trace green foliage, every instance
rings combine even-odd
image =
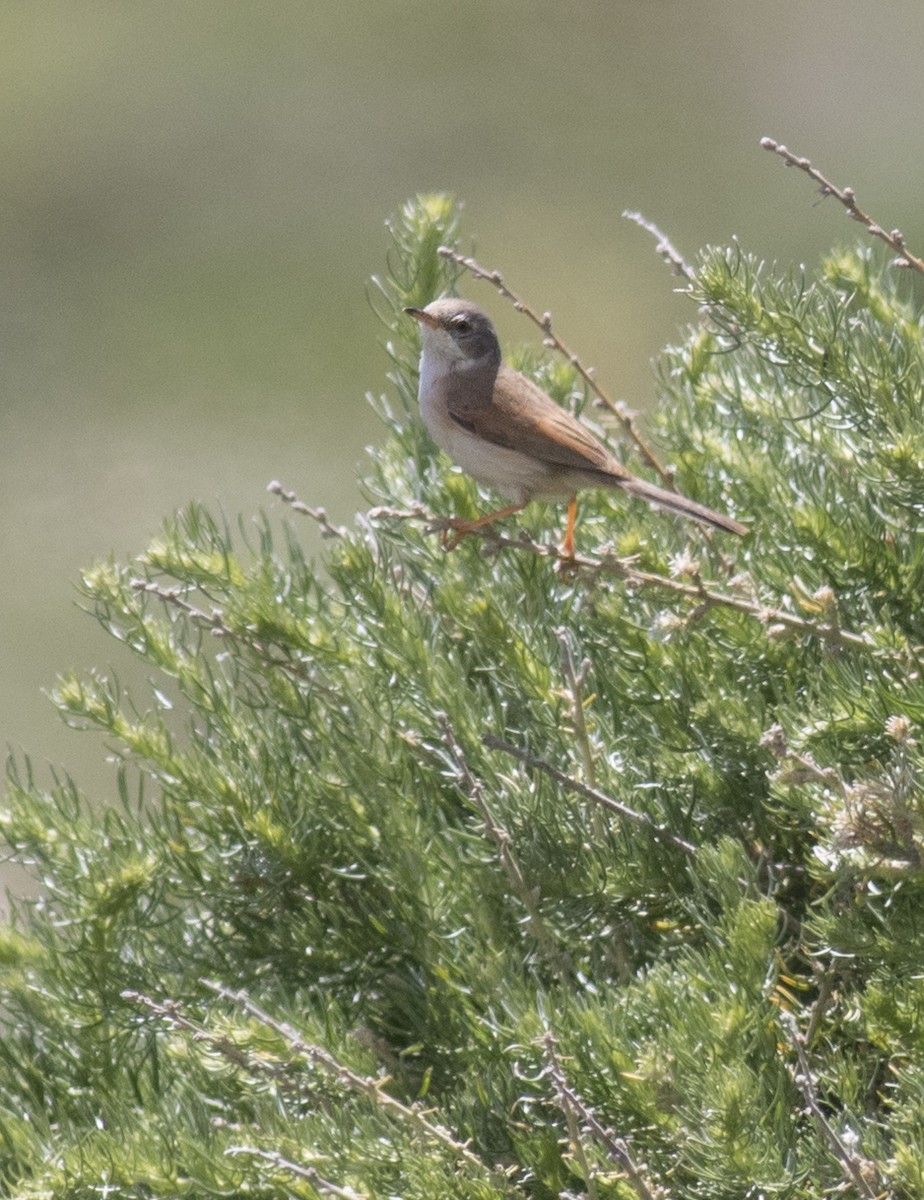
[[[578,549],[599,548],[576,575],[556,573],[544,545],[561,513],[536,505],[521,516],[522,537],[471,539],[444,555],[424,513],[482,512],[487,501],[433,449],[416,414],[416,332],[400,311],[457,283],[438,247],[458,240],[457,211],[444,197],[422,197],[392,221],[393,251],[374,300],[389,330],[391,394],[378,402],[391,431],[364,481],[372,508],[348,531],[333,530],[320,563],[304,557],[299,531],[260,520],[245,538],[191,506],[131,565],[103,564],[84,574],[83,589],[103,626],[149,668],[150,695],[128,697],[114,675],[61,680],[55,698],[69,723],[102,731],[117,758],[118,801],[88,800],[66,777],[43,789],[24,764],[11,763],[1,827],[12,857],[33,870],[41,898],[19,904],[0,945],[4,1021],[0,1052],[0,1187],[16,1196],[301,1196],[705,1198],[920,1195],[924,1181],[924,1012],[920,653],[924,491],[922,323],[883,263],[857,250],[833,255],[814,280],[777,277],[736,250],[707,252],[690,287],[704,317],[661,362],[660,438],[683,492],[749,520],[753,533],[734,546],[610,492],[583,499]],[[555,395],[583,399],[570,366],[535,364]]]

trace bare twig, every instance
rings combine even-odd
[[[483,540],[491,550],[530,553],[566,565],[573,572],[582,572],[592,577],[599,575],[614,577],[638,588],[657,588],[697,604],[697,618],[712,608],[725,608],[737,611],[762,621],[773,638],[788,633],[819,638],[836,652],[846,646],[872,648],[875,643],[868,635],[855,633],[841,627],[837,620],[812,621],[780,608],[770,607],[746,596],[720,590],[699,580],[693,583],[639,570],[630,562],[610,556],[594,557],[578,555],[565,559],[555,544],[534,542],[522,529],[516,539],[500,534],[492,525],[468,534]],[[421,521],[430,533],[448,527],[445,520],[418,506],[408,509],[397,509],[381,506],[368,511],[367,517],[372,520]]]
[[[335,1197],[339,1200],[367,1200],[367,1193],[359,1193],[348,1187],[341,1187],[323,1178],[315,1168],[302,1166],[287,1159],[277,1152],[250,1146],[228,1147],[227,1154],[237,1156],[245,1155],[265,1160],[274,1166],[310,1183],[315,1190],[322,1195]]]
[[[542,1043],[548,1071],[552,1079],[557,1105],[564,1116],[568,1131],[568,1142],[572,1156],[579,1165],[581,1176],[585,1184],[589,1200],[598,1200],[597,1173],[588,1156],[583,1143],[581,1123],[579,1119],[580,1109],[576,1096],[568,1086],[558,1058],[555,1040],[551,1032],[546,1032]]]
[[[802,1096],[806,1111],[812,1118],[832,1153],[840,1164],[846,1180],[855,1187],[860,1194],[870,1200],[880,1200],[891,1195],[890,1191],[884,1187],[875,1163],[858,1155],[830,1122],[820,1102],[817,1085],[808,1057],[805,1038],[799,1029],[795,1017],[784,1009],[779,1009],[779,1018],[788,1035],[797,1058],[797,1068],[791,1071],[793,1079]]]
[[[790,747],[781,725],[774,725],[761,737],[761,746],[769,750],[781,765],[774,777],[788,786],[797,786],[807,783],[814,783],[839,794],[844,804],[849,805],[851,798],[851,785],[833,768],[820,766],[809,753],[801,754]]]
[[[544,760],[491,734],[485,734],[481,740],[488,748],[498,750],[510,755],[528,767],[542,772],[568,791],[581,796],[619,815],[646,827],[657,840],[676,846],[691,857],[697,853],[696,846],[656,823],[652,818],[625,805],[595,788],[573,779]]]
[[[295,492],[284,488],[283,483],[273,479],[267,486],[267,491],[277,496],[296,512],[310,517],[318,523],[322,538],[341,538],[345,536],[347,531],[344,527],[334,526],[330,521],[324,508],[313,508],[298,499]]]
[[[305,1056],[312,1065],[320,1068],[348,1089],[371,1100],[378,1108],[412,1126],[422,1135],[437,1143],[468,1165],[493,1178],[501,1179],[509,1187],[509,1180],[504,1173],[485,1164],[471,1149],[468,1141],[462,1142],[455,1138],[449,1130],[431,1119],[430,1112],[416,1106],[407,1106],[384,1091],[389,1078],[376,1079],[360,1075],[342,1064],[326,1050],[319,1046],[306,1042],[292,1025],[276,1018],[257,1005],[245,991],[230,989],[219,983],[203,979],[202,984],[226,1000],[239,1006],[258,1022],[281,1036],[292,1054]]]
[[[228,1036],[213,1033],[184,1015],[178,1002],[170,999],[159,1002],[143,994],[128,990],[122,993],[122,998],[145,1008],[154,1015],[164,1018],[174,1027],[190,1034],[193,1040],[206,1045],[236,1067],[271,1078],[286,1091],[297,1090],[297,1081],[285,1066],[255,1055],[241,1047]],[[229,1148],[228,1154],[246,1154],[261,1157],[311,1183],[321,1194],[336,1197],[340,1200],[364,1200],[363,1196],[349,1188],[341,1188],[326,1180],[312,1167],[304,1167],[285,1159],[276,1152],[250,1147]]]
[[[512,303],[515,309],[525,315],[537,325],[544,335],[544,344],[557,350],[566,358],[598,399],[620,422],[625,432],[635,445],[646,463],[659,475],[666,487],[673,486],[673,474],[659,459],[652,448],[640,433],[635,423],[634,415],[625,404],[613,400],[598,383],[592,370],[584,366],[577,355],[554,333],[551,313],[545,312],[540,315],[506,285],[500,272],[482,267],[472,258],[466,257],[443,245],[438,251],[441,255],[468,270],[474,278],[487,280],[507,299]]]
[[[230,989],[219,983],[202,978],[199,982],[211,991],[240,1007],[263,1026],[272,1030],[282,1038],[292,1056],[304,1056],[313,1067],[318,1068],[334,1079],[337,1084],[370,1100],[381,1110],[411,1125],[417,1132],[442,1146],[463,1162],[510,1188],[510,1180],[504,1171],[488,1166],[470,1149],[468,1141],[461,1142],[442,1126],[432,1120],[429,1111],[405,1105],[385,1092],[389,1077],[374,1079],[360,1075],[339,1062],[329,1051],[305,1041],[293,1026],[272,1016],[255,1003],[245,991]],[[128,990],[122,993],[122,998],[140,1005],[191,1035],[194,1040],[204,1043],[237,1067],[271,1077],[290,1090],[297,1086],[297,1080],[289,1066],[265,1060],[243,1049],[227,1036],[215,1034],[185,1016],[176,1000],[156,1001],[140,993]]]
[[[185,1016],[178,1001],[167,999],[159,1001],[130,989],[120,993],[123,999],[146,1009],[154,1015],[165,1019],[170,1025],[191,1035],[193,1041],[204,1044],[236,1067],[273,1079],[285,1090],[295,1090],[297,1085],[290,1071],[283,1065],[255,1055],[240,1046],[228,1036],[216,1034]]]
[[[623,211],[623,217],[635,223],[657,239],[656,251],[672,268],[676,274],[685,278],[691,282],[694,278],[694,272],[674,246],[668,237],[662,232],[658,226],[648,220],[640,212]]]
[[[223,612],[214,608],[210,614],[190,603],[184,597],[184,589],[165,587],[153,580],[137,577],[130,580],[130,586],[133,592],[151,595],[163,602],[166,606],[178,609],[185,614],[192,624],[206,628],[216,637],[237,637],[237,632],[225,623]]]
[[[797,156],[790,152],[787,147],[768,137],[763,137],[760,144],[763,148],[777,154],[787,166],[795,167],[805,173],[817,183],[822,196],[833,195],[845,208],[849,217],[863,225],[871,235],[887,244],[897,255],[893,265],[914,270],[924,275],[924,260],[908,251],[903,233],[898,229],[887,231],[857,205],[854,190],[850,187],[839,188],[813,167],[809,159]]]
[[[222,610],[214,609],[209,613],[193,605],[186,600],[182,589],[165,587],[153,580],[137,577],[130,580],[130,586],[135,593],[142,593],[153,596],[169,607],[175,608],[183,612],[192,625],[203,628],[216,637],[230,639],[248,647],[256,653],[267,667],[279,669],[298,679],[309,677],[313,668],[296,658],[282,657],[274,653],[270,643],[253,636],[252,630],[246,626],[235,628],[227,624]]]
[[[513,850],[511,834],[498,823],[485,796],[481,781],[474,776],[468,764],[463,751],[445,714],[439,714],[443,735],[464,792],[481,814],[485,830],[495,843],[501,863],[507,875],[512,890],[526,910],[529,928],[543,956],[552,968],[560,975],[567,974],[570,969],[568,957],[561,951],[543,919],[538,903],[539,889],[529,887]]]
[[[556,1042],[552,1033],[548,1030],[542,1040],[543,1051],[555,1091],[557,1103],[568,1124],[571,1148],[582,1169],[590,1197],[596,1195],[595,1173],[587,1158],[580,1136],[582,1129],[601,1146],[609,1158],[620,1170],[640,1200],[669,1200],[669,1193],[649,1179],[632,1155],[628,1143],[602,1124],[590,1108],[573,1088],[567,1078],[558,1055]]]

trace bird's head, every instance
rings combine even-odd
[[[423,354],[454,366],[500,364],[501,354],[497,335],[491,319],[480,307],[469,301],[456,298],[434,300],[424,308],[409,307],[404,310],[420,323]]]

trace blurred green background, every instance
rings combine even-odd
[[[529,0],[282,2],[13,0],[0,11],[0,103],[3,396],[0,411],[0,549],[3,566],[0,666],[0,739],[44,762],[65,763],[87,787],[111,790],[98,739],[66,732],[42,692],[64,668],[106,667],[118,649],[75,605],[74,581],[82,564],[140,550],[166,514],[193,497],[222,508],[232,520],[272,505],[264,485],[276,477],[343,522],[356,510],[364,447],[383,436],[363,394],[385,389],[381,332],[365,300],[365,278],[384,267],[384,218],[414,192],[446,189],[464,199],[479,258],[544,310],[616,395],[643,409],[654,398],[649,360],[693,313],[646,235],[620,217],[623,208],[642,209],[690,256],[705,242],[740,241],[767,258],[813,262],[832,242],[861,236],[833,202],[818,203],[808,182],[757,146],[764,133],[809,156],[888,226],[901,226],[919,253],[924,242],[921,194],[924,4],[910,0],[879,6],[856,0],[612,0],[582,3]],[[495,312],[504,338],[528,341],[535,333],[485,286],[468,281],[465,291]]]

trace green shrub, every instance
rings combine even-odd
[[[376,287],[391,356],[390,395],[378,403],[390,431],[364,482],[370,509],[345,531],[312,514],[327,539],[317,559],[305,556],[303,529],[264,518],[238,536],[196,505],[179,514],[138,560],[88,570],[82,585],[102,624],[150,671],[150,694],[127,696],[114,676],[61,680],[56,700],[69,723],[101,730],[119,758],[117,801],[85,797],[66,777],[43,789],[24,763],[11,763],[1,832],[41,885],[39,900],[19,903],[1,942],[0,1177],[5,1195],[46,1197],[262,1196],[710,1198],[920,1195],[924,1192],[924,1020],[920,650],[924,636],[924,361],[921,319],[886,262],[862,250],[837,251],[812,279],[763,269],[737,249],[706,251],[689,286],[701,318],[660,361],[656,441],[682,492],[750,523],[746,540],[710,535],[613,492],[582,496],[577,573],[555,572],[552,546],[562,511],[539,505],[445,555],[427,523],[441,515],[486,511],[487,500],[433,448],[416,413],[416,330],[400,311],[454,285],[459,265],[438,250],[459,241],[456,210],[442,197],[418,197],[394,221],[390,276]],[[533,362],[557,398],[586,399],[574,367]]]

